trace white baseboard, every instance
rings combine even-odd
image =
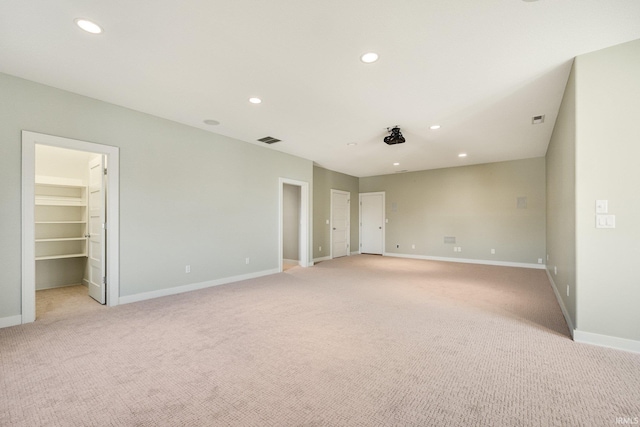
[[[324,257],[314,258],[314,263],[317,262],[326,261],[331,259],[331,257],[330,256],[326,256]]]
[[[4,317],[0,318],[0,328],[2,328],[14,326],[22,324],[22,316],[20,315],[14,315],[16,316],[12,316]]]
[[[499,261],[486,260],[440,257],[420,255],[385,252],[383,256],[415,259],[439,261],[475,264],[501,266],[525,268],[546,269],[546,265],[542,264],[526,263]]]
[[[360,253],[360,251],[354,251],[350,252],[350,255],[359,255]]]
[[[185,285],[169,288],[126,296],[119,298],[119,304],[124,304],[136,302],[165,296],[174,295],[186,292],[203,289],[211,287],[260,277],[279,273],[279,269],[270,269],[272,270],[267,270],[219,279],[203,282]]]
[[[583,343],[620,350],[628,351],[636,353],[640,353],[640,341],[599,334],[583,331],[576,329],[573,334],[574,341],[576,342]]]
[[[299,260],[287,259],[283,259],[283,262],[291,264],[299,264]]]
[[[571,320],[571,318],[565,305],[563,300],[560,295],[559,291],[556,284],[551,275],[548,269],[545,269],[546,272],[552,286],[555,295],[567,324],[572,338],[574,337],[574,326]]]
[[[84,280],[83,283],[67,284],[50,286],[44,287],[36,288],[36,291],[52,289],[64,288],[65,287],[75,286],[82,285],[87,286],[89,285],[84,285]]]

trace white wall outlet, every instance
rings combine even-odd
[[[326,219],[326,224],[329,225],[330,223],[329,219]]]
[[[191,267],[190,265],[186,265],[185,268],[185,273],[190,273],[191,271]]]
[[[250,262],[250,258],[248,257],[246,258],[245,259],[245,263],[248,265]]]
[[[495,254],[495,249],[491,249],[490,253],[491,251],[491,254]]]
[[[557,275],[557,266],[554,266],[554,275]]]
[[[458,252],[462,252],[462,248],[460,247],[458,247]]]
[[[570,288],[568,284],[567,286],[567,290],[566,288],[567,296],[567,298],[570,294]]]
[[[388,223],[389,221],[387,217],[385,220],[385,223]]]
[[[322,246],[319,246],[319,252],[322,252]]]
[[[413,245],[412,243],[412,249],[415,249],[416,248],[414,243]]]
[[[538,264],[542,264],[543,263],[543,259],[542,258],[538,258]]]

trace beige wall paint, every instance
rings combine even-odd
[[[640,341],[640,271],[637,266],[640,255],[640,168],[638,164],[640,157],[640,49],[640,40],[617,46],[577,57],[575,61],[576,97],[576,169],[577,293],[577,329],[581,331]],[[609,213],[616,215],[616,229],[595,229],[595,202],[598,198],[609,201]]]
[[[363,178],[360,179],[360,193],[384,191],[386,195],[386,252],[398,254],[534,264],[545,255],[545,163],[544,158],[522,160]],[[517,209],[517,197],[527,197],[527,209]],[[444,236],[456,236],[456,244],[444,244]],[[454,246],[462,247],[462,252],[454,252]],[[496,253],[492,255],[490,249],[495,249]]]
[[[574,328],[576,324],[576,225],[575,214],[576,204],[575,159],[576,137],[576,106],[575,67],[573,67],[569,77],[557,119],[546,155],[547,188],[546,243],[548,256],[547,268]],[[569,286],[569,295],[567,295],[567,286]]]
[[[331,171],[314,165],[313,170],[313,234],[314,238],[313,249],[313,258],[320,258],[329,256],[331,251],[330,246],[330,225],[326,223],[330,218],[331,197],[330,192],[331,189],[340,190],[350,192],[351,197],[350,236],[350,251],[357,251],[359,238],[358,219],[358,211],[357,206],[359,182],[358,178],[337,172]],[[318,249],[322,246],[322,252]]]
[[[290,260],[299,260],[299,240],[301,191],[301,187],[287,184],[283,184],[283,258]]]
[[[71,93],[0,73],[0,142],[2,149],[0,160],[0,201],[0,318],[20,315],[21,285],[21,129],[120,147],[120,249],[121,257],[120,286],[121,296],[125,296],[278,268],[279,176],[312,183],[313,169],[310,161]],[[191,274],[185,274],[185,264],[191,264]],[[245,257],[250,257],[251,264],[245,265]]]

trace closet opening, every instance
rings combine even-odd
[[[309,187],[308,182],[279,178],[279,271],[283,271],[298,265],[304,267],[308,267],[309,251]]]
[[[22,324],[38,319],[70,315],[102,308],[102,304],[117,305],[119,292],[117,239],[118,221],[118,149],[114,147],[23,131],[23,206],[22,227],[23,249],[22,308]]]

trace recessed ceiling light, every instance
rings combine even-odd
[[[353,142],[345,144],[348,146],[357,146],[357,143]]]
[[[440,129],[441,126],[439,125],[434,125],[430,126],[430,128],[431,130],[435,130]]]
[[[209,119],[207,119],[203,121],[203,122],[208,125],[215,126],[220,124],[220,122],[215,120]]]
[[[367,63],[372,63],[378,60],[379,57],[377,53],[371,52],[370,52],[362,55],[360,59],[361,59],[362,62]]]
[[[99,34],[103,32],[103,29],[97,24],[89,20],[82,18],[78,18],[73,22],[75,22],[77,26],[81,28],[83,30],[92,34]]]
[[[399,166],[401,164],[397,162],[396,162],[392,164],[395,166]]]
[[[253,104],[259,104],[263,101],[261,99],[256,97],[251,97],[253,98],[249,98],[249,102]]]
[[[458,157],[462,158],[467,157],[467,154],[465,153],[461,153],[457,155],[459,156]]]

